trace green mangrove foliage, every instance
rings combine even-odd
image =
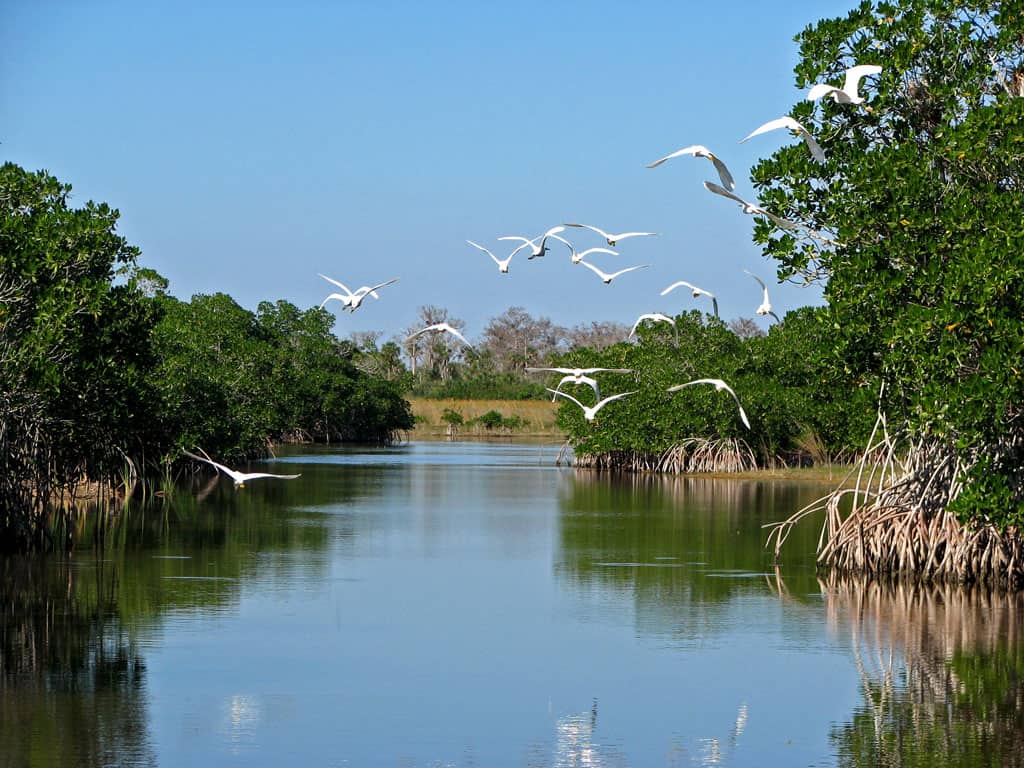
[[[884,393],[879,406],[887,430],[882,451],[903,458],[903,470],[859,512],[892,518],[893,509],[920,516],[915,532],[956,522],[987,527],[1016,541],[984,537],[985,557],[995,572],[1013,568],[1019,528],[1024,523],[1024,11],[1020,4],[992,0],[909,0],[900,4],[863,2],[845,18],[827,19],[801,32],[797,85],[837,81],[854,64],[881,64],[879,75],[861,82],[862,106],[835,103],[828,98],[796,105],[791,113],[817,136],[827,154],[825,163],[812,162],[804,146],[795,143],[763,161],[752,171],[764,207],[800,224],[795,232],[774,231],[762,222],[754,232],[766,253],[778,260],[780,277],[824,281],[836,363]],[[869,567],[881,570],[920,568],[969,580],[990,569],[958,555],[954,562],[941,550],[918,565],[915,537],[857,514],[852,528],[840,534],[850,551],[865,549],[854,528],[886,532]]]
[[[806,308],[790,313],[765,336],[739,337],[717,318],[694,311],[674,317],[675,328],[666,323],[638,329],[638,343],[621,343],[601,351],[577,350],[561,358],[559,366],[631,369],[632,374],[595,373],[603,397],[622,392],[635,392],[602,408],[592,422],[587,422],[581,409],[568,401],[559,411],[559,424],[568,434],[580,464],[643,469],[663,468],[664,456],[691,438],[746,443],[755,454],[758,464],[830,459],[851,453],[867,436],[873,420],[873,395],[832,364],[824,352],[831,329],[824,321],[827,312],[821,308]],[[733,397],[706,384],[668,393],[669,387],[699,378],[721,378],[733,388],[750,420],[751,430],[745,428]],[[562,389],[589,406],[597,401],[589,387],[566,384]]]
[[[105,204],[69,205],[71,187],[43,171],[31,173],[9,162],[0,168],[0,549],[51,545],[47,518],[54,501],[86,485],[104,494],[128,479],[177,458],[180,448],[199,445],[225,459],[264,454],[271,441],[294,439],[382,441],[412,426],[411,412],[396,383],[368,375],[355,365],[355,348],[331,335],[332,317],[322,310],[301,311],[286,302],[264,303],[252,314],[221,293],[182,302],[166,295],[167,281],[151,270],[138,268],[139,251],[115,232],[119,213]]]
[[[194,296],[189,303],[161,296],[164,315],[154,332],[154,346],[159,357],[158,384],[163,421],[169,428],[169,441],[177,448],[200,445],[217,457],[248,457],[265,455],[269,442],[293,440],[336,441],[389,441],[397,430],[412,428],[411,412],[396,383],[366,375],[355,364],[356,351],[351,343],[340,341],[332,335],[333,316],[324,309],[301,310],[286,301],[260,303],[256,314],[244,309],[224,294]]]
[[[118,212],[104,204],[88,203],[79,209],[68,206],[70,187],[44,172],[29,173],[9,162],[0,167],[0,542],[20,544],[39,540],[39,522],[51,497],[84,477],[111,478],[123,467],[127,456],[139,455],[153,422],[151,373],[155,360],[148,338],[159,313],[128,275],[139,252],[115,232]]]

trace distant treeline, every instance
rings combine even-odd
[[[87,203],[79,209],[68,207],[69,187],[43,171],[31,173],[9,162],[0,168],[0,547],[11,548],[39,542],[49,501],[70,489],[95,484],[108,488],[165,467],[185,448],[200,446],[223,461],[265,455],[273,442],[292,439],[386,441],[412,426],[411,412],[398,383],[367,374],[356,365],[357,349],[332,335],[333,316],[324,309],[300,310],[287,302],[263,303],[254,314],[221,293],[182,302],[166,294],[167,281],[155,272],[137,267],[138,251],[115,232],[118,212],[104,204]]]

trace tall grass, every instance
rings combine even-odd
[[[412,398],[410,402],[416,426],[412,432],[412,437],[445,435],[449,425],[441,418],[445,411],[450,410],[462,416],[466,423],[495,410],[507,419],[519,419],[523,423],[521,427],[488,430],[481,425],[457,426],[457,434],[472,435],[507,434],[563,437],[563,432],[557,425],[558,404],[543,400],[485,400]]]

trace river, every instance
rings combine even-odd
[[[765,548],[765,524],[782,519],[828,489],[789,482],[620,475],[558,468],[556,445],[473,442],[416,442],[383,449],[295,448],[252,468],[303,475],[295,481],[257,480],[239,489],[206,471],[162,498],[132,505],[106,531],[84,526],[74,556],[4,559],[0,632],[0,766],[732,766],[1019,765],[1024,763],[1024,607],[1020,596],[950,587],[917,587],[819,579],[812,564],[818,526],[797,528],[776,567]]]

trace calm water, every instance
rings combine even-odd
[[[822,493],[818,487],[766,482],[597,475],[554,466],[556,446],[467,443],[417,443],[384,450],[305,449],[262,466],[303,475],[294,482],[260,481],[238,491],[204,471],[195,485],[156,505],[132,509],[93,553],[83,546],[71,560],[1,560],[0,766],[734,766],[1017,765],[1024,762],[1024,608],[1020,597],[953,589],[884,588],[857,582],[819,583],[811,561],[817,526],[796,531],[777,571],[763,548],[765,523],[780,519]]]

